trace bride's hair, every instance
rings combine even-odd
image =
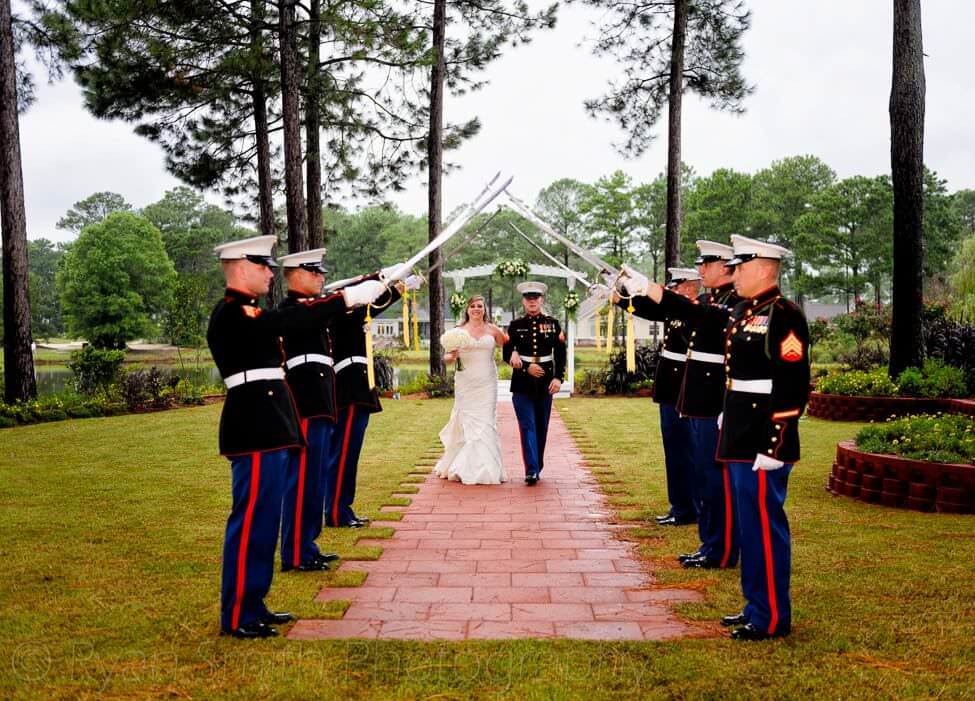
[[[472,303],[479,300],[485,308],[485,312],[484,321],[487,322],[487,311],[485,302],[485,298],[481,295],[473,295],[468,301],[465,309],[464,316],[461,326],[465,325],[470,322],[469,309]]]

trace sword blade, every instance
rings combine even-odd
[[[459,216],[450,226],[445,228],[436,238],[431,241],[389,276],[386,282],[394,282],[400,280],[409,275],[414,266],[433,251],[441,247],[468,223],[472,217],[481,211],[489,204],[500,195],[513,180],[513,175],[499,185],[492,187],[485,188],[463,216]]]
[[[605,272],[619,277],[620,271],[588,250],[559,233],[539,216],[526,204],[510,192],[506,191],[507,198],[514,206],[516,210],[532,222],[541,230],[559,242],[568,247],[571,251],[601,272]]]
[[[585,277],[570,268],[542,247],[516,226],[513,222],[509,222],[509,226],[524,239],[541,253],[548,259],[559,267],[571,274],[588,288],[592,284]]]

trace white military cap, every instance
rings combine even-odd
[[[734,250],[732,246],[711,241],[705,240],[697,240],[696,245],[699,250],[699,256],[695,261],[696,265],[720,260],[730,261],[734,256]]]
[[[221,260],[227,260],[246,259],[252,262],[276,268],[277,264],[272,257],[271,251],[277,240],[277,236],[269,235],[249,238],[218,245],[213,249]]]
[[[310,271],[324,274],[325,270],[322,264],[322,259],[326,251],[324,247],[278,257],[278,261],[285,269],[292,268],[302,268]]]
[[[701,279],[698,270],[691,268],[678,268],[668,268],[668,271],[671,276],[671,282],[677,282],[696,281]]]
[[[735,266],[752,259],[760,258],[780,260],[793,254],[787,249],[778,245],[757,240],[735,234],[730,237],[734,252],[734,257],[728,262],[728,266]]]
[[[534,281],[528,281],[517,284],[516,290],[524,296],[541,296],[545,294],[547,290],[547,286],[545,283]]]

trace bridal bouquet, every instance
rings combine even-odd
[[[474,340],[463,328],[454,328],[442,335],[440,339],[441,345],[445,352],[452,352],[457,351],[458,355],[456,361],[456,370],[463,370],[459,353],[473,346]]]

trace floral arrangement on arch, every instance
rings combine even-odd
[[[467,299],[461,292],[454,292],[449,299],[449,304],[455,319],[458,319],[466,308],[467,304]]]
[[[564,299],[563,306],[569,318],[574,319],[580,303],[579,295],[573,290],[569,290]]]
[[[494,272],[502,278],[517,278],[527,276],[529,272],[529,265],[524,261],[515,257],[514,259],[505,260],[498,263]]]

